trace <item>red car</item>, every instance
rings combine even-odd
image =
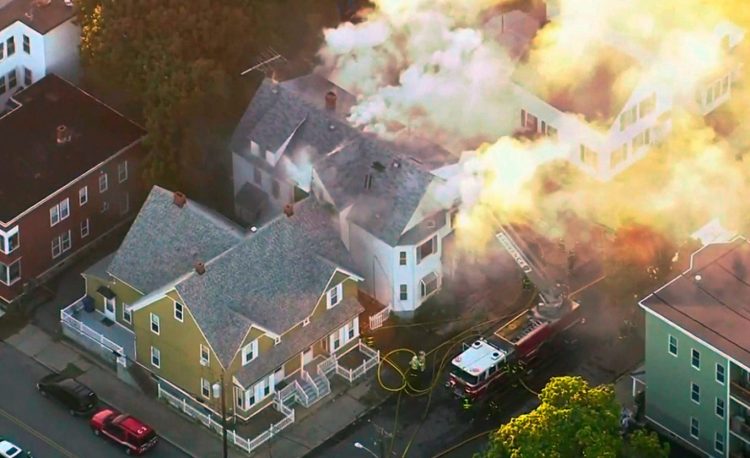
[[[140,455],[152,448],[157,444],[158,438],[155,432],[152,428],[133,417],[108,408],[98,412],[91,418],[90,423],[92,430],[95,435],[105,437],[119,444],[125,448],[126,455]]]

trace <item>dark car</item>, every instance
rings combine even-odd
[[[43,396],[53,398],[62,403],[69,411],[71,415],[85,415],[93,411],[96,407],[98,403],[98,397],[92,390],[72,378],[53,373],[46,376],[37,383],[37,389]]]

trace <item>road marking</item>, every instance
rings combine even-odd
[[[49,445],[64,455],[69,458],[76,458],[78,457],[54,441],[16,417],[1,408],[0,409],[0,416],[2,416],[29,432]]]

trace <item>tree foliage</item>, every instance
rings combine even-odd
[[[517,417],[500,427],[491,437],[488,449],[481,458],[533,458],[540,457],[563,458],[573,457],[650,458],[667,458],[668,447],[662,448],[656,436],[638,432],[632,435],[633,439],[625,442],[620,434],[620,407],[617,403],[612,385],[592,387],[580,377],[558,377],[550,380],[539,395],[541,403],[534,411]]]
[[[238,120],[249,99],[247,78],[239,76],[242,71],[257,62],[259,53],[273,45],[285,53],[285,42],[302,43],[304,52],[315,52],[322,36],[322,28],[335,22],[335,0],[274,0],[78,0],[80,22],[82,27],[81,56],[87,82],[106,92],[124,93],[141,111],[140,119],[149,133],[146,177],[149,182],[172,187],[189,185],[193,181],[189,174],[196,163],[215,162],[218,158],[204,157],[217,152],[206,151],[206,140],[197,136],[194,127],[203,125],[209,111],[214,115],[213,125],[220,127],[224,138]]]

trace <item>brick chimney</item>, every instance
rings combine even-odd
[[[64,125],[59,125],[56,129],[56,141],[58,145],[62,145],[71,141],[72,137],[70,130]]]
[[[284,214],[288,217],[289,217],[293,216],[294,212],[294,208],[293,204],[286,204],[284,208]]]
[[[206,271],[205,264],[202,262],[199,261],[195,263],[195,272],[199,275],[203,275]]]
[[[331,111],[336,111],[337,97],[336,92],[330,91],[326,93],[325,99],[326,109],[327,109]]]
[[[184,207],[187,201],[186,195],[184,193],[180,192],[174,192],[173,197],[173,203],[180,208]]]

